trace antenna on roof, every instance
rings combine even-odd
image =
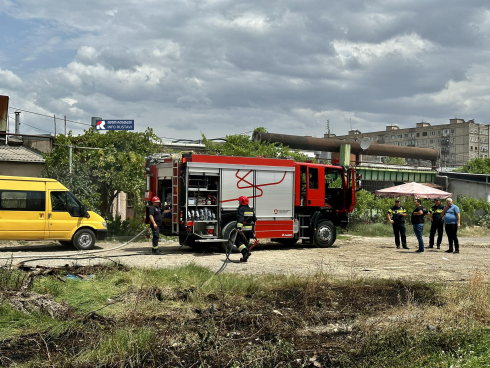
[[[327,118],[326,124],[326,128],[328,137],[330,137],[330,132],[329,121]]]

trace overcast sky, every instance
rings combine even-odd
[[[136,131],[151,126],[159,136],[177,138],[199,138],[201,132],[211,138],[250,131],[263,125],[271,132],[288,134],[323,136],[328,118],[332,134],[346,134],[350,127],[363,131],[384,130],[386,125],[397,124],[402,127],[410,127],[423,120],[433,124],[445,124],[453,116],[490,125],[490,2],[486,0],[364,0],[314,1],[284,0],[251,1],[233,0],[103,0],[66,1],[56,0],[0,0],[0,94],[10,95],[10,106],[47,114],[66,115],[68,119],[89,124],[92,115],[107,119],[135,119]],[[52,120],[23,112],[21,121],[51,133],[54,129]],[[68,128],[79,134],[85,127],[69,122]],[[44,133],[22,125],[22,133]]]

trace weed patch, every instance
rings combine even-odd
[[[94,274],[90,281],[76,280],[59,281],[65,271],[55,275],[47,275],[37,280],[29,291],[52,297],[58,302],[68,305],[72,314],[64,320],[43,310],[28,313],[17,310],[4,301],[0,306],[0,347],[1,365],[86,367],[90,366],[111,367],[216,367],[310,367],[319,366],[352,367],[445,366],[449,363],[464,366],[466,361],[478,362],[488,355],[489,332],[485,329],[490,313],[487,307],[490,298],[485,273],[476,273],[469,284],[448,286],[393,280],[371,279],[335,280],[321,270],[309,276],[253,275],[246,276],[230,274],[215,276],[211,270],[194,265],[170,269],[120,269],[108,267],[101,269],[76,269],[79,274]],[[23,346],[30,348],[24,352]]]

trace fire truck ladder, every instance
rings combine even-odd
[[[299,220],[299,239],[302,239],[304,243],[306,241],[311,242],[311,236],[307,235],[307,229],[309,229],[309,221],[311,216],[310,215],[306,215],[300,214],[299,216],[298,214]]]
[[[172,162],[172,234],[179,234],[179,215],[178,211],[179,189],[179,158],[174,158]]]

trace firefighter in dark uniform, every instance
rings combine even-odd
[[[156,196],[152,198],[152,204],[149,208],[150,230],[151,228],[153,238],[152,239],[152,254],[162,254],[158,249],[159,236],[160,232],[160,227],[162,224],[162,214],[160,206],[160,199]]]
[[[251,254],[248,248],[249,243],[251,238],[254,237],[254,233],[256,218],[253,210],[248,206],[249,200],[247,196],[242,196],[238,198],[240,203],[237,214],[237,229],[238,233],[236,239],[235,244],[239,250],[242,254],[241,262],[246,262],[250,255]]]
[[[387,215],[388,221],[392,224],[395,240],[396,248],[399,249],[400,247],[400,237],[401,239],[401,244],[404,249],[409,249],[407,246],[406,241],[405,218],[407,214],[405,209],[400,205],[400,200],[397,198],[395,201],[395,205],[388,211]]]
[[[442,215],[444,209],[444,205],[441,204],[440,198],[434,198],[434,204],[429,211],[428,215],[430,219],[431,223],[430,233],[429,240],[429,244],[428,248],[434,248],[434,241],[436,230],[438,235],[437,240],[437,249],[439,249],[442,242],[444,225],[444,221]]]

